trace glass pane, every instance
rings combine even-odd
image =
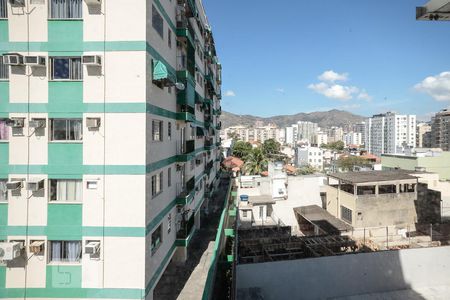
[[[69,140],[81,140],[82,138],[82,121],[80,120],[69,120]]]
[[[70,79],[69,59],[67,58],[53,58],[53,79]]]
[[[50,200],[52,201],[56,201],[57,199],[57,181],[55,180],[50,180],[50,192],[49,190],[50,196]]]
[[[55,119],[54,121],[53,119],[52,130],[52,139],[55,140],[67,140],[67,120],[61,119]]]

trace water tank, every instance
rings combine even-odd
[[[240,200],[243,201],[248,201],[249,196],[247,195],[240,195]]]

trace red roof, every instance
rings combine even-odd
[[[286,165],[285,168],[286,172],[289,173],[294,173],[296,172],[296,168],[295,167],[290,165]]]
[[[379,157],[375,155],[368,153],[366,154],[361,156],[362,158],[373,161],[378,162],[380,162],[381,161]]]
[[[260,175],[264,177],[265,177],[269,176],[269,172],[267,171],[263,171],[263,173],[262,171]]]
[[[240,169],[244,164],[244,162],[240,159],[236,157],[230,156],[223,160],[222,164],[225,168],[232,169],[236,168],[236,167]]]

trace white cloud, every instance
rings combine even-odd
[[[278,88],[276,89],[275,90],[275,91],[280,93],[284,94],[285,92],[284,88]]]
[[[372,97],[364,90],[363,90],[358,94],[357,98],[362,100],[371,101],[372,99]]]
[[[347,81],[349,74],[347,73],[337,73],[332,70],[328,70],[323,73],[318,77],[321,82],[315,84],[311,84],[307,87],[310,89],[329,98],[341,100],[345,101],[355,98],[362,100],[371,101],[372,97],[363,89],[353,86],[349,85],[337,84],[336,81]]]
[[[344,73],[340,74],[335,72],[332,70],[328,70],[321,74],[318,78],[321,81],[325,81],[333,83],[336,81],[347,81],[348,79],[348,73]]]
[[[224,95],[226,97],[234,97],[236,96],[235,92],[231,90],[227,90]]]
[[[359,89],[353,86],[345,86],[337,84],[330,84],[323,82],[321,82],[317,84],[311,84],[307,87],[318,93],[330,98],[341,100],[349,100],[353,98],[353,95],[358,93]]]
[[[450,101],[450,71],[446,71],[448,72],[443,72],[438,75],[434,76],[430,76],[426,78],[421,82],[415,85],[414,88],[419,91],[424,92],[428,94],[433,98],[438,101]]]

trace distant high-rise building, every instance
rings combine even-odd
[[[354,145],[358,146],[362,145],[362,134],[358,132],[351,132],[344,134],[343,140],[346,146],[347,145]]]
[[[310,143],[314,143],[315,136],[318,130],[318,125],[319,124],[306,121],[301,121],[297,122],[297,124],[298,128],[297,141],[307,141]]]
[[[295,144],[294,143],[294,127],[292,126],[290,126],[285,128],[285,143],[291,145]]]
[[[315,144],[319,147],[324,144],[328,144],[328,137],[326,133],[321,131],[316,133],[314,143]]]
[[[439,148],[445,151],[450,151],[450,140],[449,136],[450,130],[450,109],[444,109],[435,115],[432,119],[431,125],[432,127],[431,133],[432,147]]]
[[[431,147],[431,125],[426,123],[421,123],[417,125],[416,132],[416,146],[420,148],[427,148]]]
[[[334,126],[329,129],[328,130],[328,142],[330,143],[339,141],[343,141],[343,137],[344,133],[343,128]]]
[[[400,115],[389,112],[384,114],[375,115],[366,121],[366,137],[365,146],[368,151],[378,156],[382,154],[391,154],[402,153],[404,148],[414,148],[416,145],[416,115]]]
[[[361,135],[361,139],[363,145],[365,143],[366,135],[365,130],[366,124],[365,122],[359,122],[361,123],[354,124],[353,127],[353,132],[360,133]]]

